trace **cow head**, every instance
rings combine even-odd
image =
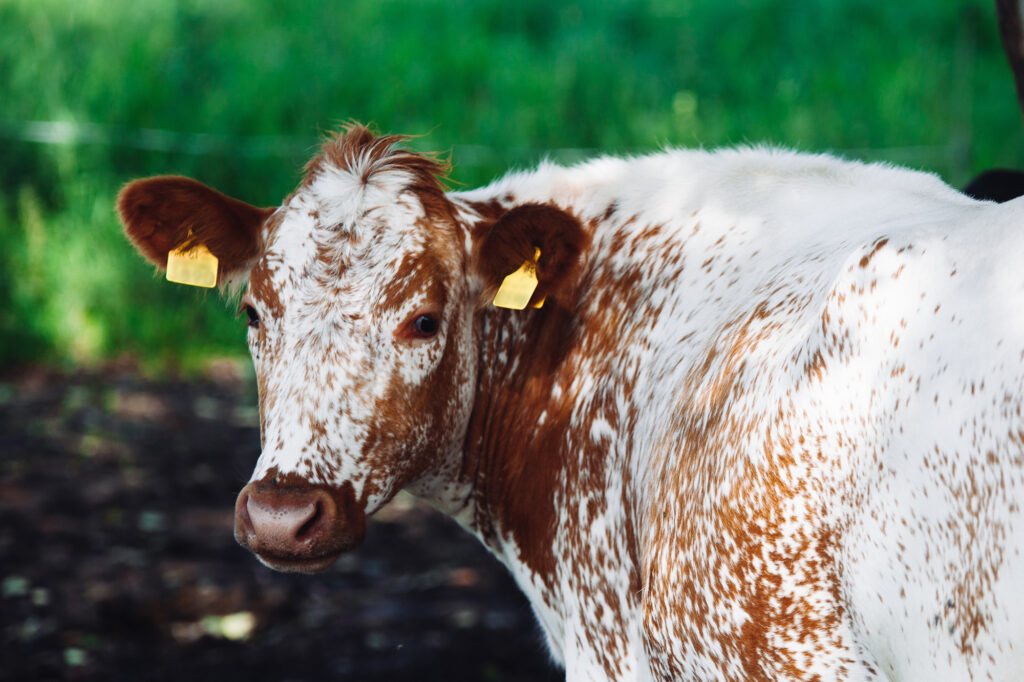
[[[581,235],[578,222],[552,207],[532,207],[486,224],[449,201],[438,179],[443,168],[430,157],[402,150],[399,137],[376,137],[363,127],[355,126],[331,140],[308,166],[303,184],[277,209],[259,209],[225,196],[191,179],[164,177],[132,182],[121,193],[117,205],[128,236],[146,258],[163,267],[169,251],[195,243],[205,245],[219,260],[219,282],[248,281],[239,307],[248,322],[248,342],[259,386],[262,452],[253,474],[236,501],[235,538],[273,569],[307,572],[321,570],[363,539],[366,518],[404,488],[447,506],[464,503],[472,485],[460,472],[462,446],[474,401],[477,365],[475,320],[482,295],[519,264],[515,261],[532,250],[534,224]],[[556,294],[579,253],[548,245],[548,261],[541,260],[542,287],[536,295]]]

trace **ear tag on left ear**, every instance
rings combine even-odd
[[[493,300],[493,304],[498,307],[519,310],[525,309],[538,285],[538,281],[536,272],[537,262],[541,254],[540,249],[535,247],[534,259],[525,261],[516,271],[505,277]],[[534,305],[537,309],[543,305],[543,299]]]
[[[200,287],[211,288],[217,285],[218,259],[203,245],[199,244],[187,250],[180,249],[169,252],[167,260],[166,279],[173,282]]]

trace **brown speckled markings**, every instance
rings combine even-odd
[[[237,504],[236,536],[268,565],[285,570],[320,570],[361,539],[364,520],[403,487],[455,517],[508,566],[534,607],[548,645],[570,680],[909,680],[1014,679],[1024,667],[1023,557],[1024,433],[1024,255],[1023,205],[975,203],[923,173],[774,151],[670,152],[629,160],[605,158],[567,169],[548,164],[469,192],[444,193],[438,162],[357,126],[327,142],[297,191],[275,211],[254,209],[189,181],[160,178],[128,186],[119,205],[132,241],[157,264],[181,240],[190,214],[225,257],[230,279],[249,275],[243,302],[260,393],[263,453]],[[539,247],[537,309],[506,311],[488,304],[498,284]]]

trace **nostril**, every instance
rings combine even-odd
[[[298,529],[296,533],[296,539],[303,540],[315,535],[320,531],[319,527],[324,517],[321,500],[313,502],[313,506],[308,518]]]
[[[238,530],[247,535],[251,535],[255,532],[251,517],[248,508],[250,496],[244,491],[240,494],[239,499],[236,503],[236,535]]]

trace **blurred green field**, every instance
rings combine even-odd
[[[708,147],[763,142],[872,160],[882,159],[937,172],[956,186],[989,166],[1024,167],[1021,116],[998,38],[992,0],[906,0],[900,4],[851,0],[664,0],[566,3],[547,0],[352,0],[341,2],[114,0],[3,0],[0,4],[0,368],[26,363],[87,364],[131,354],[151,368],[195,368],[211,357],[244,355],[244,326],[218,295],[168,284],[134,254],[120,232],[113,209],[114,194],[129,178],[166,172],[190,175],[255,204],[275,205],[295,184],[320,135],[349,119],[373,122],[381,131],[422,134],[413,147],[450,152],[456,184],[477,186],[512,166],[526,166],[546,155],[566,162],[601,152],[636,153],[671,145]]]

